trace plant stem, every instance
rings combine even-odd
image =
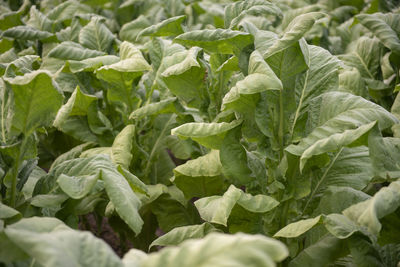
[[[280,149],[280,156],[282,159],[283,155],[284,144],[283,135],[283,130],[284,118],[283,103],[283,99],[282,90],[280,91],[279,102],[280,107],[279,111],[280,113],[278,134]]]
[[[14,168],[12,173],[11,192],[11,203],[10,203],[12,208],[15,208],[16,204],[17,185],[17,181],[19,170],[20,165],[22,161],[23,153],[28,138],[24,135],[23,139],[19,148],[18,149],[17,155],[15,159],[15,163]]]
[[[14,168],[12,173],[12,177],[11,194],[11,203],[10,203],[12,208],[15,208],[16,204],[16,192],[17,180],[19,165],[19,155],[17,159],[16,158],[16,163],[14,166]]]
[[[326,179],[327,175],[332,167],[333,165],[336,161],[339,155],[340,155],[344,148],[342,147],[337,153],[336,155],[329,165],[326,169],[321,178],[318,182],[312,193],[307,201],[305,206],[301,214],[302,215],[304,214],[314,196],[318,191],[321,185],[324,181]]]
[[[168,128],[168,127],[174,118],[174,115],[172,114],[169,119],[166,123],[160,134],[155,143],[151,151],[150,155],[146,164],[145,170],[144,172],[145,176],[148,176],[150,169],[150,167],[156,152],[157,151],[161,141],[163,138]],[[156,184],[157,182],[157,181],[156,177],[152,177],[150,180],[151,184]]]

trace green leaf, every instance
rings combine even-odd
[[[178,245],[184,241],[190,239],[195,239],[204,238],[208,234],[214,232],[218,232],[220,231],[209,223],[204,223],[200,225],[194,225],[178,227],[174,228],[174,229],[153,241],[149,247],[150,248],[154,246],[165,246]]]
[[[272,15],[282,16],[281,10],[274,4],[268,1],[262,0],[246,0],[244,1],[240,1],[230,4],[225,7],[225,13],[224,20],[226,28],[232,28],[238,25],[243,18],[248,15],[254,15],[258,16],[263,15],[265,16]]]
[[[313,266],[315,263],[315,266],[324,266],[335,261],[337,259],[345,256],[349,253],[345,241],[332,236],[325,236],[315,243],[311,245],[305,249],[295,258],[289,263],[289,267]]]
[[[111,85],[107,91],[107,97],[109,101],[120,106],[122,106],[120,112],[124,114],[126,117],[132,112],[134,108],[132,90],[133,90],[132,85],[134,79],[141,76],[143,73],[152,69],[151,67],[144,58],[140,51],[135,46],[128,42],[124,41],[120,47],[120,56],[121,60],[118,62],[110,65],[104,66],[95,71],[97,78],[105,81]],[[127,115],[126,112],[130,112]]]
[[[145,16],[141,15],[134,20],[123,25],[122,26],[120,31],[119,32],[119,38],[124,41],[126,41],[135,42],[138,35],[142,30],[152,25],[150,21],[149,21]]]
[[[236,83],[236,85],[224,96],[222,106],[222,110],[226,109],[235,102],[240,100],[241,95],[248,95],[260,93],[269,90],[282,90],[283,86],[281,82],[269,66],[264,60],[258,51],[254,51],[251,55],[249,61],[249,67],[248,71],[249,75],[242,80]]]
[[[46,15],[37,10],[36,6],[32,6],[29,13],[30,18],[29,19],[26,23],[27,25],[32,27],[43,31],[52,32],[55,25],[54,26],[54,21],[48,19]]]
[[[68,183],[66,188],[68,192],[77,192],[75,196],[80,196],[87,192],[87,188],[92,185],[92,180],[87,181],[86,178],[94,179],[98,178],[104,180],[104,187],[119,216],[124,220],[135,233],[139,233],[143,224],[138,211],[142,203],[132,190],[127,180],[115,167],[111,162],[111,159],[106,155],[100,154],[90,158],[81,158],[68,160],[55,166],[49,174],[45,177],[41,183],[45,182],[46,179],[52,181],[63,175],[76,178]],[[64,180],[72,180],[67,177],[63,177]],[[129,181],[133,177],[128,177]],[[48,189],[51,190],[52,186]]]
[[[178,247],[166,248],[157,253],[150,254],[149,257],[143,260],[141,266],[146,267],[165,266],[163,267],[182,266],[223,266],[227,264],[235,266],[243,266],[251,262],[254,267],[269,266],[275,266],[275,262],[280,262],[288,256],[288,252],[285,246],[279,241],[260,235],[247,235],[242,233],[233,235],[220,234],[216,233],[212,233],[202,239],[194,240],[188,240],[184,242]]]
[[[72,73],[75,73],[85,71],[90,72],[95,70],[105,65],[110,65],[115,63],[119,61],[119,57],[111,55],[107,55],[105,56],[101,56],[90,58],[84,59],[79,61],[73,60],[69,60],[69,68]]]
[[[156,216],[159,226],[162,231],[167,232],[177,227],[188,225],[198,224],[200,223],[200,219],[198,214],[192,203],[188,203],[181,191],[174,186],[167,187],[164,185],[159,184],[155,186],[148,186],[151,204],[149,206],[152,213]],[[156,198],[156,200],[152,199]]]
[[[195,206],[196,206],[202,218],[203,219],[208,222],[215,223],[227,226],[230,215],[232,210],[236,204],[251,212],[258,213],[264,213],[269,211],[275,208],[279,203],[274,199],[265,195],[259,195],[253,196],[249,194],[245,193],[241,190],[232,185],[228,189],[223,196],[213,196],[199,199],[195,202]]]
[[[324,193],[319,202],[319,206],[316,210],[317,213],[322,214],[340,213],[345,209],[356,203],[361,202],[371,197],[363,192],[349,187],[335,186],[329,186]]]
[[[365,201],[356,204],[350,207],[343,211],[344,215],[359,225],[366,227],[373,235],[378,235],[383,225],[378,221],[385,216],[395,211],[400,205],[400,182],[396,182],[392,182],[389,186],[381,188],[373,197]]]
[[[55,47],[49,52],[48,56],[60,59],[69,60],[76,60],[78,61],[90,58],[93,58],[105,55],[105,54],[106,53],[95,50],[88,49],[74,42],[66,41],[67,42],[63,42]]]
[[[345,93],[337,92],[332,92],[323,94],[315,99],[310,108],[309,115],[309,125],[315,129],[306,137],[301,140],[299,144],[295,145],[291,145],[284,150],[294,155],[300,156],[300,169],[302,170],[309,159],[317,155],[322,155],[327,152],[337,150],[344,146],[354,146],[367,144],[367,136],[377,122],[379,129],[384,129],[389,127],[397,121],[397,119],[380,106],[366,100],[360,97]],[[326,164],[326,159],[319,162],[318,164]]]
[[[334,90],[338,88],[338,69],[340,65],[340,61],[326,50],[320,47],[307,45],[306,48],[308,50],[305,57],[306,63],[309,67],[306,72],[296,79],[295,92],[295,99],[297,108],[290,128],[291,134],[294,134],[295,129],[301,119],[306,113],[311,100],[315,97],[325,92]],[[299,130],[300,131],[299,136],[304,130],[304,126],[302,125]]]
[[[247,184],[253,181],[255,178],[251,177],[252,172],[248,165],[247,153],[244,147],[240,144],[241,132],[239,127],[229,131],[225,137],[220,149],[220,159],[222,166],[222,170],[225,176],[232,181],[238,183],[243,184]]]
[[[179,189],[181,189],[187,198],[209,196],[209,195],[218,194],[222,188],[223,183],[222,172],[222,167],[219,158],[219,154],[217,150],[212,150],[210,153],[192,160],[187,161],[186,163],[178,166],[174,169],[175,176],[172,181],[176,184]]]
[[[160,114],[169,113],[173,113],[176,111],[174,103],[176,102],[176,97],[172,97],[160,101],[155,103],[151,103],[140,108],[132,112],[129,118],[137,120],[148,116],[152,116]]]
[[[339,58],[348,66],[356,68],[359,72],[363,78],[374,79],[379,72],[380,62],[380,48],[378,39],[374,38],[374,39],[367,37],[363,36],[356,40],[356,44],[352,51],[343,55],[340,55]]]
[[[101,170],[101,178],[103,179],[105,188],[110,199],[119,215],[129,226],[136,234],[139,234],[141,230],[143,225],[143,221],[140,216],[138,211],[141,205],[141,202],[138,198],[132,191],[129,184],[122,175],[116,175],[116,171]]]
[[[18,216],[22,215],[16,210],[0,202],[0,219],[3,219],[1,220],[12,218]]]
[[[57,115],[53,123],[53,125],[61,130],[63,129],[63,124],[65,124],[69,116],[86,116],[88,111],[89,106],[98,99],[94,96],[83,93],[80,89],[78,85],[68,100],[66,104],[61,107],[58,111]]]
[[[29,26],[15,26],[17,27],[10,28],[3,32],[3,36],[21,40],[45,40],[51,37],[55,36],[51,33],[46,31],[42,31]]]
[[[28,73],[23,76],[18,76],[12,79],[6,79],[6,82],[9,83],[13,92],[14,104],[14,113],[12,119],[11,132],[12,134],[23,133],[28,137],[36,128],[50,125],[62,103],[63,96],[57,89],[49,73],[44,71],[36,71],[34,72]]]
[[[135,133],[135,126],[131,124],[132,125],[127,125],[116,137],[111,148],[111,157],[112,161],[116,164],[118,164],[127,169],[129,169],[130,164],[132,160],[133,156],[131,151],[132,151]]]
[[[90,13],[94,11],[88,6],[83,4],[75,0],[68,0],[58,5],[47,13],[47,17],[52,20],[62,21],[66,20],[70,20],[73,17],[80,14]]]
[[[200,48],[194,47],[187,51],[179,52],[171,56],[170,56],[169,60],[175,64],[172,64],[161,73],[162,78],[169,90],[175,95],[191,106],[197,107],[201,106],[202,102],[205,97],[203,92],[206,90],[204,85],[205,69],[199,63],[197,59],[201,50]]]
[[[243,122],[240,120],[236,120],[229,123],[224,122],[220,123],[187,123],[180,126],[171,130],[171,135],[176,135],[181,138],[184,139],[190,138],[204,146],[213,149],[219,149],[225,135],[228,131],[236,127]]]
[[[61,189],[69,196],[74,199],[80,199],[86,196],[92,189],[95,185],[99,177],[98,173],[91,175],[82,175],[77,177],[65,175],[66,174],[62,174],[58,177],[57,181],[60,186]]]
[[[42,218],[34,217],[21,220],[21,221],[6,228],[5,232],[9,239],[16,244],[40,264],[44,266],[71,266],[71,264],[75,266],[91,266],[94,264],[97,266],[123,266],[119,258],[105,242],[95,237],[89,232],[82,232],[73,230],[64,225],[62,222],[54,218]]]
[[[244,32],[221,29],[217,29],[213,30],[197,30],[189,32],[184,33],[178,36],[174,40],[174,42],[184,45],[189,46],[198,46],[202,48],[209,53],[234,54],[238,54],[243,48],[253,43],[253,39],[252,35]]]
[[[182,33],[183,33],[183,31],[181,25],[186,18],[186,16],[182,15],[184,16],[178,16],[169,18],[157,24],[149,26],[138,33],[136,40],[137,40],[142,36],[176,36]]]
[[[336,237],[341,239],[345,239],[349,237],[354,233],[359,230],[359,227],[352,221],[345,216],[341,214],[328,214],[324,219],[324,225],[330,233]]]
[[[309,31],[312,27],[316,21],[324,16],[324,14],[320,12],[312,12],[304,14],[298,16],[292,20],[285,30],[282,37],[275,42],[271,47],[270,46],[263,57],[269,57],[288,48],[303,37],[305,33]]]
[[[308,68],[304,55],[305,50],[307,45],[303,38],[299,40],[301,41],[295,43],[291,46],[273,55],[269,55],[265,53],[263,56],[268,64],[275,73],[277,77],[281,80],[283,84],[287,83],[292,79],[298,74],[304,71]]]
[[[275,237],[279,237],[292,238],[297,237],[301,235],[309,230],[322,221],[322,220],[321,216],[318,216],[314,218],[301,220],[290,224],[286,226],[277,232],[274,236]]]
[[[357,20],[364,26],[370,30],[385,46],[390,49],[396,54],[400,55],[400,40],[398,36],[394,30],[379,16],[379,12],[378,14],[360,14],[356,16]]]
[[[91,21],[84,27],[81,30],[79,34],[79,43],[85,47],[91,49],[105,52],[109,51],[110,48],[115,38],[111,32],[103,22],[103,20],[97,17],[92,17]]]
[[[379,178],[383,180],[392,181],[396,179],[400,178],[400,165],[397,159],[400,157],[400,139],[396,138],[386,137],[384,138],[380,135],[371,135],[369,138],[370,156],[372,161],[375,178]]]

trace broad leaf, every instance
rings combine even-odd
[[[230,235],[213,233],[208,235],[202,239],[185,241],[178,247],[166,248],[159,252],[152,254],[147,258],[143,260],[141,266],[148,267],[162,266],[166,267],[173,266],[224,266],[228,261],[231,265],[238,266],[242,266],[251,262],[255,267],[268,266],[275,266],[275,262],[280,262],[288,256],[288,252],[281,242],[259,235],[250,235],[242,234]]]
[[[186,18],[186,16],[179,16],[175,17],[169,18],[155,25],[150,26],[144,29],[138,33],[137,38],[137,39],[141,37],[142,36],[175,36],[180,34],[184,32],[183,31],[181,25]]]
[[[324,14],[319,12],[311,12],[299,16],[292,20],[285,30],[283,34],[282,38],[278,39],[265,53],[264,57],[269,57],[275,54],[288,48],[303,37],[306,32],[309,31],[316,21],[324,16]]]
[[[165,246],[178,245],[184,241],[190,239],[197,239],[205,237],[208,234],[214,232],[218,232],[220,231],[208,223],[204,223],[200,225],[194,225],[178,227],[175,228],[169,232],[158,238],[151,243],[150,248],[154,246]]]
[[[187,198],[210,196],[208,195],[218,194],[222,188],[223,183],[222,172],[222,167],[219,158],[219,154],[217,150],[212,150],[210,153],[192,160],[187,161],[186,163],[175,168],[174,171],[175,176],[172,181],[182,190]]]
[[[400,206],[400,182],[392,182],[389,186],[381,188],[372,198],[362,202],[356,204],[350,207],[343,211],[344,215],[355,222],[359,225],[366,227],[373,235],[378,235],[382,227],[382,226],[379,220],[393,212]]]
[[[115,38],[109,29],[105,25],[101,19],[93,17],[89,23],[84,27],[82,29],[79,34],[79,43],[86,47],[90,49],[106,52],[109,51],[111,45]]]
[[[223,225],[227,226],[228,222],[231,212],[235,205],[239,205],[245,209],[251,212],[258,213],[264,213],[269,211],[276,207],[279,203],[274,199],[265,195],[259,195],[253,196],[249,194],[245,193],[241,190],[232,185],[228,189],[223,196],[213,196],[200,199],[195,202],[195,204],[202,218],[206,221]]]
[[[104,241],[95,237],[90,232],[81,232],[70,229],[60,221],[54,218],[42,218],[35,217],[26,219],[9,226],[5,231],[10,240],[15,243],[40,264],[44,266],[70,266],[70,264],[77,266],[91,266],[94,264],[97,266],[122,266],[120,259]]]
[[[226,28],[232,28],[239,24],[242,19],[247,15],[274,15],[281,16],[281,10],[277,6],[272,3],[268,1],[262,0],[247,0],[243,1],[240,1],[230,4],[225,7],[225,13],[224,20]]]
[[[12,134],[23,133],[28,136],[37,128],[43,126],[49,126],[53,120],[62,103],[63,96],[58,90],[49,73],[42,71],[35,71],[15,78],[6,80],[10,85],[13,92],[14,109],[13,107],[14,114],[12,118],[11,131]]]
[[[317,224],[321,222],[322,219],[321,216],[317,216],[317,217],[310,219],[301,220],[290,224],[286,226],[277,232],[274,236],[275,237],[279,237],[292,238],[297,237],[301,235],[309,230]]]
[[[244,32],[228,30],[220,29],[213,30],[197,30],[189,32],[184,33],[178,36],[174,40],[174,42],[184,45],[189,46],[198,46],[202,48],[206,51],[210,53],[233,54],[237,54],[245,47],[253,43],[253,37],[249,34]]]
[[[397,33],[386,23],[386,21],[381,18],[379,14],[360,14],[356,16],[360,23],[367,28],[387,47],[400,56],[400,40]]]
[[[214,149],[218,149],[220,146],[226,133],[237,126],[243,122],[241,120],[237,120],[229,123],[224,122],[218,123],[187,123],[176,128],[172,129],[171,134],[179,137],[183,139],[190,138],[199,143],[209,148]]]
[[[58,45],[49,52],[48,56],[60,59],[73,60],[83,60],[88,58],[92,58],[105,55],[105,54],[106,53],[95,50],[85,48],[82,46],[74,42],[70,42],[68,41],[66,42],[62,42],[62,43]]]

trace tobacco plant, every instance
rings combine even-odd
[[[3,1],[0,6],[0,106],[0,183],[0,262],[7,266],[361,266],[398,266],[400,259],[400,164],[400,96],[400,11],[398,1],[319,0],[289,1],[246,0],[242,1],[142,0],[125,1],[75,0]],[[99,236],[104,218],[118,236],[124,251],[121,259]],[[89,213],[95,216],[98,233],[80,230]]]

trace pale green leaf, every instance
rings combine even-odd
[[[196,239],[205,237],[208,234],[214,232],[218,232],[220,231],[209,223],[204,223],[200,225],[194,225],[178,227],[174,228],[174,229],[153,241],[149,247],[150,248],[154,246],[165,246],[178,245],[184,241],[190,239]]]
[[[46,31],[42,31],[29,26],[15,26],[17,27],[10,28],[3,32],[3,36],[21,40],[44,40],[55,36],[51,33]]]
[[[232,28],[238,25],[243,18],[248,15],[263,16],[273,15],[282,16],[281,10],[274,4],[268,1],[264,0],[247,0],[243,1],[240,1],[230,4],[225,7],[225,11],[224,22],[226,28]]]
[[[47,13],[47,17],[52,20],[62,21],[71,19],[73,16],[81,14],[90,13],[94,11],[88,6],[83,4],[75,0],[68,0],[58,5]]]
[[[109,50],[115,38],[114,36],[104,23],[102,19],[96,17],[92,17],[91,21],[84,27],[81,30],[79,34],[79,43],[86,47],[90,49],[106,52]]]
[[[204,220],[208,222],[215,223],[227,226],[230,215],[232,210],[236,204],[240,205],[244,209],[254,213],[264,213],[269,211],[276,207],[279,203],[274,199],[270,197],[263,195],[258,195],[254,196],[250,194],[245,193],[241,190],[232,185],[231,185],[225,193],[221,196],[213,196],[199,199],[195,203],[195,205],[198,210],[200,215]]]
[[[395,211],[400,205],[400,182],[392,182],[389,186],[381,188],[373,197],[365,201],[356,204],[350,207],[343,211],[344,215],[359,225],[367,228],[373,235],[378,235],[382,227],[382,226],[379,220],[385,216]]]
[[[218,123],[187,123],[180,126],[171,130],[171,134],[179,137],[183,139],[190,138],[199,143],[207,147],[214,149],[218,149],[220,146],[226,133],[230,130],[241,124],[243,122],[240,120],[236,120],[229,123],[224,122]]]
[[[79,61],[84,59],[97,57],[105,55],[105,53],[100,51],[85,48],[79,44],[78,44],[74,42],[66,41],[67,42],[63,42],[55,47],[49,52],[48,56],[60,59],[69,60],[75,60]]]
[[[0,219],[2,219],[2,220],[14,217],[18,215],[21,215],[20,212],[0,202]]]
[[[182,190],[187,198],[196,197],[201,197],[219,193],[222,187],[223,182],[222,173],[222,167],[219,158],[219,154],[217,150],[212,150],[210,153],[192,160],[187,161],[186,163],[178,166],[174,169],[175,176],[172,181],[176,184],[178,188]]]
[[[159,102],[151,103],[140,108],[131,113],[130,117],[128,118],[133,119],[140,119],[144,117],[161,114],[168,113],[174,113],[175,111],[175,107],[174,103],[176,102],[176,98],[175,97],[171,97],[160,101]]]
[[[309,230],[322,221],[322,220],[321,216],[318,216],[314,218],[301,220],[290,224],[286,226],[277,232],[274,236],[275,237],[279,237],[292,238],[297,237],[301,235]]]
[[[140,38],[142,36],[175,36],[180,34],[184,32],[183,31],[181,25],[186,18],[186,16],[182,15],[184,16],[178,16],[169,18],[157,24],[148,27],[139,32],[136,39]]]
[[[56,219],[52,218],[40,218],[35,217],[24,219],[15,224],[8,226],[5,232],[9,239],[16,244],[40,264],[43,266],[93,266],[93,264],[97,266],[122,266],[121,260],[104,241],[95,237],[90,232],[83,232],[72,230]]]
[[[119,32],[119,38],[124,41],[126,41],[135,42],[138,34],[144,29],[152,25],[150,21],[145,17],[145,16],[141,15],[139,17],[134,20],[122,25],[121,29]]]
[[[300,157],[300,169],[303,169],[307,161],[314,156],[323,154],[329,151],[334,151],[339,149],[344,146],[350,146],[367,144],[367,136],[377,122],[379,129],[384,129],[389,127],[397,121],[396,118],[380,106],[366,100],[360,97],[345,93],[338,92],[324,93],[313,101],[315,101],[311,106],[309,113],[309,125],[313,126],[313,131],[306,137],[302,139],[299,144],[290,146],[285,149],[290,153]],[[329,104],[331,102],[336,104]]]
[[[380,48],[378,39],[374,38],[365,37],[363,36],[356,40],[355,47],[348,53],[339,56],[340,59],[347,65],[351,67],[357,68],[363,78],[374,79],[378,73],[380,65],[380,61],[379,57],[380,53]]]
[[[395,53],[400,55],[400,40],[398,36],[394,30],[383,20],[376,14],[360,14],[356,16],[356,17],[360,23],[371,31],[386,47],[390,49]]]
[[[184,45],[189,46],[198,46],[202,48],[209,53],[234,54],[238,53],[245,47],[253,43],[253,39],[252,35],[244,32],[221,29],[217,29],[213,30],[197,30],[189,32],[184,33],[178,36],[174,40],[174,42]]]
[[[99,177],[99,173],[96,173],[92,175],[82,175],[77,177],[65,175],[66,174],[62,174],[58,177],[57,181],[60,186],[61,189],[69,196],[74,199],[80,199],[86,196],[92,189],[96,183]]]
[[[90,72],[95,70],[105,65],[110,65],[115,63],[119,61],[119,57],[111,55],[107,55],[105,56],[101,56],[90,58],[84,59],[79,61],[75,60],[69,60],[69,68],[72,73],[74,73],[84,71],[88,71]]]
[[[308,51],[305,58],[306,63],[309,67],[306,72],[296,79],[295,92],[295,99],[297,107],[291,126],[291,133],[292,135],[300,118],[304,116],[308,109],[311,99],[325,92],[336,90],[338,87],[338,69],[340,65],[340,61],[335,57],[331,55],[328,51],[317,46],[313,46],[307,45],[306,48]],[[303,132],[305,130],[300,127],[299,131]]]
[[[118,164],[127,169],[128,169],[132,160],[133,156],[131,151],[132,151],[135,133],[135,126],[131,124],[125,127],[116,137],[111,148],[111,158],[114,163]]]
[[[248,235],[243,233],[232,235],[213,233],[202,239],[194,240],[188,240],[184,242],[178,247],[166,248],[157,253],[152,254],[147,258],[143,260],[141,266],[146,267],[158,267],[195,266],[226,266],[228,262],[230,266],[244,266],[250,263],[255,267],[275,266],[275,262],[280,262],[288,256],[288,251],[284,245],[278,241],[261,235]]]
[[[89,108],[90,104],[98,99],[94,96],[83,93],[78,86],[77,86],[70,98],[68,100],[66,104],[61,107],[58,111],[57,115],[53,123],[54,126],[62,130],[63,128],[63,124],[65,124],[69,116],[86,116]]]
[[[111,201],[115,207],[118,214],[129,226],[136,234],[140,233],[143,225],[143,221],[140,216],[138,211],[141,205],[141,202],[137,196],[133,192],[129,184],[126,180],[122,175],[115,175],[118,174],[114,171],[107,170],[103,169],[105,170],[101,170],[101,177],[104,182],[104,186]]]
[[[56,113],[60,107],[62,103],[63,96],[57,89],[49,73],[44,71],[36,71],[34,72],[28,73],[23,76],[18,76],[12,79],[8,79],[6,80],[11,86],[14,96],[14,113],[12,119],[11,133],[17,134],[21,132],[28,136],[38,127],[49,126],[55,117]]]
[[[359,230],[359,228],[355,223],[345,216],[341,214],[337,214],[333,213],[335,214],[330,214],[325,217],[324,217],[323,221],[324,225],[330,233],[336,237],[341,239],[345,239],[349,237],[354,233]]]
[[[324,14],[320,12],[312,12],[304,14],[298,16],[292,20],[285,30],[282,37],[275,42],[271,47],[270,46],[263,57],[269,57],[275,54],[288,48],[303,37],[305,33],[309,31],[312,27],[316,21],[324,16]]]
[[[239,100],[240,95],[254,94],[269,90],[282,90],[283,86],[281,82],[269,66],[264,60],[258,51],[254,51],[251,55],[249,61],[249,67],[248,71],[249,75],[242,80],[236,83],[236,85],[224,96],[222,106],[223,111],[228,104],[232,103]]]

